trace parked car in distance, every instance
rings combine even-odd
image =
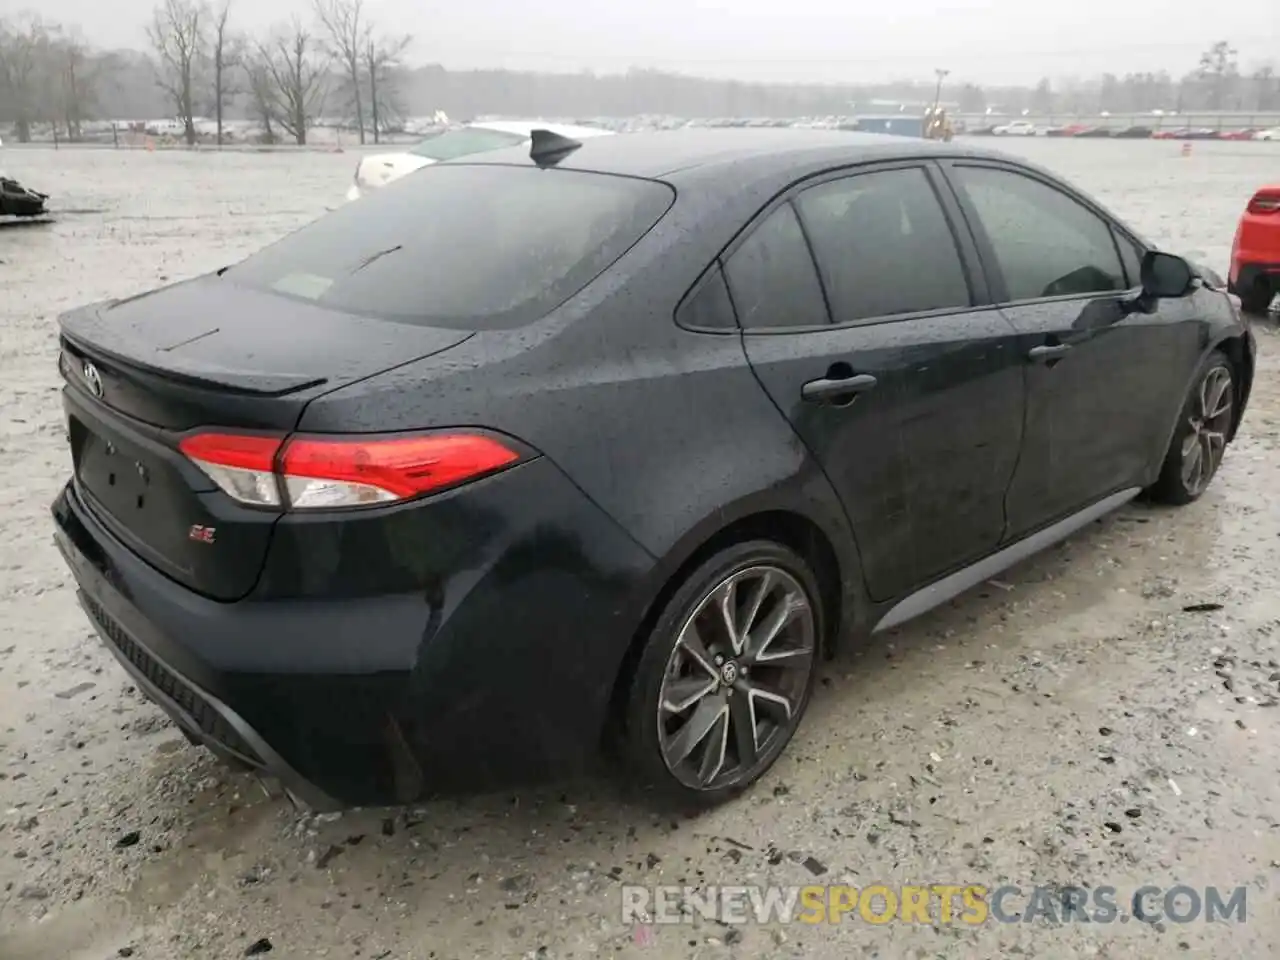
[[[1228,281],[1231,291],[1237,295],[1246,311],[1257,314],[1266,313],[1272,301],[1280,291],[1280,183],[1259,188],[1250,200],[1240,219],[1233,240]]]
[[[992,129],[992,133],[997,136],[1028,136],[1039,135],[1045,132],[1034,123],[1019,120],[996,126]]]
[[[1205,127],[1184,127],[1158,130],[1152,134],[1152,139],[1171,140],[1204,140],[1219,139],[1217,130]]]
[[[438,133],[403,151],[373,154],[362,157],[357,166],[353,183],[347,194],[347,201],[358,199],[362,195],[422,167],[476,153],[528,144],[533,128],[547,129],[558,134],[580,140],[596,136],[611,135],[612,131],[586,126],[546,123],[535,120],[477,122]]]
[[[1099,203],[1038,166],[954,143],[823,130],[685,130],[574,141],[535,130],[529,146],[468,155],[344,205],[237,264],[139,296],[80,308],[60,317],[60,366],[73,474],[53,504],[54,532],[91,623],[131,677],[190,737],[240,766],[279,776],[292,795],[315,807],[409,802],[429,793],[582,769],[606,745],[623,775],[684,804],[715,804],[743,791],[773,766],[805,715],[821,655],[919,615],[1137,497],[1184,505],[1203,495],[1235,434],[1254,378],[1254,335],[1214,276],[1152,246]]]
[[[27,187],[8,176],[0,166],[0,217],[31,218],[41,216],[46,213],[47,195]]]
[[[8,178],[0,170],[0,216],[11,216],[21,218],[33,218],[45,215],[48,196],[24,186],[15,180]]]
[[[1280,141],[1280,127],[1274,127],[1257,131],[1253,136],[1253,140],[1268,141]]]

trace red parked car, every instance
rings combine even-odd
[[[1280,292],[1280,184],[1261,187],[1251,199],[1240,221],[1233,241],[1229,279],[1229,290],[1240,298],[1243,308],[1250,313],[1265,313],[1274,297]]]

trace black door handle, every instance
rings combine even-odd
[[[876,377],[868,374],[861,374],[843,378],[822,378],[803,383],[801,394],[805,401],[822,403],[834,401],[844,398],[852,399],[856,395],[874,388],[877,383]]]
[[[1055,344],[1038,346],[1031,349],[1028,354],[1028,358],[1032,361],[1041,362],[1054,360],[1066,354],[1072,348],[1070,344]]]

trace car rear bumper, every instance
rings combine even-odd
[[[341,809],[342,805],[296,771],[238,714],[223,702],[187,679],[157,657],[108,612],[104,604],[83,588],[77,589],[77,598],[107,648],[117,659],[141,692],[162,708],[192,742],[203,745],[231,766],[273,776],[280,781],[293,800],[301,806],[320,811]],[[120,598],[111,596],[110,588],[100,585],[96,595],[118,605]]]
[[[1269,278],[1273,284],[1280,284],[1280,261],[1274,262],[1246,262],[1242,260],[1235,260],[1232,265],[1231,275],[1228,286],[1229,292],[1238,295],[1251,291],[1260,278]]]
[[[69,483],[53,504],[56,542],[77,581],[79,599],[102,640],[134,680],[191,738],[235,765],[277,778],[295,799],[315,809],[406,803],[438,792],[520,782],[579,768],[597,752],[618,669],[640,616],[637,588],[652,572],[652,559],[542,457],[510,471],[524,476],[490,478],[462,491],[473,515],[503,518],[501,538],[489,538],[478,524],[465,527],[477,551],[463,568],[417,592],[378,596],[253,599],[228,604],[204,598],[161,574],[117,542]],[[456,529],[457,516],[440,516],[442,530]],[[417,510],[440,510],[427,501]]]
[[[379,780],[376,763],[364,771],[341,770],[336,783],[321,770],[300,771],[276,747],[288,750],[292,738],[279,736],[282,725],[317,734],[324,723],[320,703],[299,704],[295,698],[276,703],[248,701],[237,691],[237,681],[247,678],[236,669],[235,656],[223,657],[214,645],[221,631],[245,630],[239,640],[269,644],[272,638],[246,617],[240,627],[224,613],[239,606],[203,599],[145,564],[115,539],[84,503],[73,484],[68,484],[54,503],[55,542],[76,579],[77,598],[100,638],[144,694],[157,703],[192,741],[203,745],[233,766],[277,778],[296,801],[318,810],[337,809],[353,801],[355,794],[341,785],[344,778]],[[349,717],[346,740],[374,745],[356,717]],[[320,666],[297,663],[300,682]],[[347,795],[343,801],[328,791],[334,785]],[[261,723],[264,714],[276,713],[276,721]],[[342,710],[342,700],[332,702],[328,710]],[[325,625],[318,620],[313,626],[324,632]],[[322,787],[316,779],[331,781]],[[317,645],[326,642],[317,634]]]

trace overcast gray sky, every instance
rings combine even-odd
[[[370,14],[388,29],[413,34],[412,61],[442,63],[449,68],[496,67],[617,72],[638,64],[702,75],[764,80],[851,81],[931,76],[935,67],[951,68],[954,78],[988,82],[1034,82],[1040,75],[1063,76],[1165,69],[1178,75],[1193,68],[1201,50],[1217,39],[1228,39],[1238,48],[1243,69],[1280,56],[1280,11],[1275,0],[1227,0],[1207,5],[1199,0],[949,0],[941,11],[937,0],[633,0],[624,4],[613,0],[366,0]],[[155,0],[42,0],[30,4],[48,18],[81,25],[87,38],[99,46],[144,46],[143,26]],[[246,29],[262,30],[294,13],[309,13],[308,0],[233,0],[232,18]],[[0,0],[0,11],[24,6],[23,0]]]

